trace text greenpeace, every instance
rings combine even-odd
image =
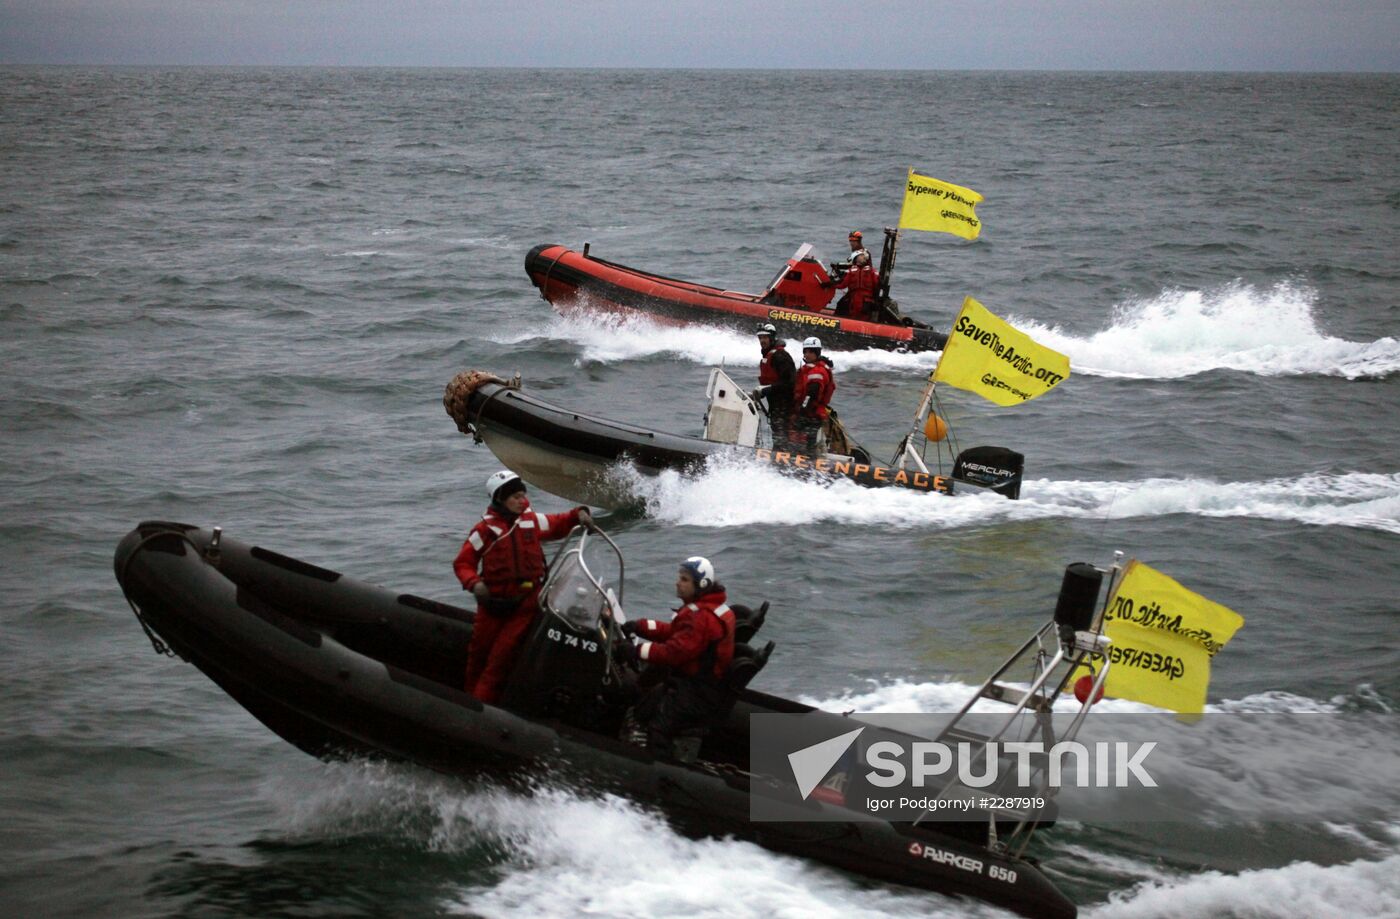
[[[1108,659],[1112,664],[1136,668],[1151,673],[1163,675],[1170,681],[1182,678],[1188,670],[1183,659],[1175,656],[1114,643],[1107,651]]]
[[[1003,343],[996,331],[979,328],[967,315],[960,315],[953,329],[954,333],[963,335],[972,341],[985,347],[1001,360],[1023,375],[1045,382],[1048,388],[1066,379],[1064,375],[1045,368],[1037,368],[1029,357],[1018,353],[1015,346]],[[1032,396],[1018,393],[1026,400]],[[1002,383],[1003,388],[1013,388]]]
[[[1031,787],[1032,775],[1044,768],[1047,787],[1055,790],[1063,785],[1066,759],[1073,761],[1075,784],[1081,787],[1128,787],[1133,777],[1141,787],[1154,788],[1158,784],[1142,765],[1157,743],[1152,741],[1136,744],[1125,742],[1085,744],[1076,741],[1058,742],[1048,749],[1039,741],[974,744],[962,741],[954,747],[939,741],[918,741],[907,744],[885,739],[872,744],[864,751],[869,770],[863,778],[876,788],[925,787],[931,779],[939,779],[939,786],[954,778],[962,785],[972,789],[1003,786],[1010,777],[1002,773],[1014,763],[1015,787],[1023,789]]]
[[[814,314],[778,309],[773,309],[768,311],[768,317],[773,320],[806,325],[820,326],[826,328],[838,328],[840,324],[838,320]]]
[[[1023,390],[1018,389],[1005,381],[989,373],[981,376],[981,381],[984,385],[995,388],[1005,390],[1015,395],[1024,401],[1033,398],[1033,395]]]

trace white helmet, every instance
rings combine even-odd
[[[765,336],[776,337],[776,327],[771,323],[765,323],[758,326],[755,334],[758,336]]]
[[[822,348],[822,344],[819,338],[814,336],[804,339],[802,346],[803,350],[812,349],[820,351]]]
[[[689,574],[699,590],[706,590],[715,584],[715,571],[711,562],[706,557],[694,556],[688,558],[680,564],[679,568]]]
[[[496,500],[497,493],[504,487],[514,482],[520,483],[523,491],[523,483],[518,475],[507,469],[492,474],[486,481],[486,491],[488,496],[492,501]]]

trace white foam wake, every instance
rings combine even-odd
[[[628,800],[611,795],[586,796],[555,787],[541,787],[529,795],[487,786],[472,786],[404,767],[370,763],[330,764],[274,780],[266,789],[291,822],[287,832],[296,839],[337,839],[373,833],[446,855],[486,853],[495,866],[447,896],[441,910],[450,914],[493,917],[574,917],[584,915],[648,918],[662,916],[765,918],[780,915],[824,917],[990,917],[1004,915],[991,908],[900,888],[870,887],[814,863],[769,852],[749,843],[717,839],[690,839],[675,832],[661,817]]]
[[[1088,919],[1176,919],[1180,917],[1257,917],[1271,919],[1354,919],[1358,917],[1400,917],[1400,854],[1377,860],[1360,860],[1328,866],[1299,861],[1279,868],[1251,870],[1232,875],[1211,870],[1173,880],[1150,880],[1128,891],[1111,893],[1109,902],[1081,913]]]
[[[821,483],[786,475],[751,460],[713,459],[702,474],[692,477],[669,471],[653,478],[626,469],[618,476],[655,518],[674,524],[711,527],[802,524],[825,522],[910,529],[947,528],[1049,518],[1113,520],[1186,514],[1208,517],[1245,517],[1328,526],[1346,526],[1400,533],[1400,473],[1315,474],[1260,482],[1217,482],[1201,479],[1152,479],[1118,482],[1027,480],[1017,501],[972,489],[953,497],[896,488],[865,488],[843,479]]]
[[[850,689],[835,696],[824,698],[801,696],[800,701],[821,709],[834,712],[852,711],[869,714],[892,713],[945,713],[958,711],[979,687],[954,680],[919,682],[901,679],[887,681],[868,680],[865,687]],[[1220,701],[1206,705],[1206,713],[1253,714],[1312,714],[1341,712],[1358,696],[1364,697],[1375,690],[1363,685],[1352,696],[1321,700],[1279,690],[1251,694],[1240,699]],[[1092,710],[1097,713],[1119,713],[1146,714],[1162,710],[1141,703],[1108,698],[1098,703]],[[972,711],[994,713],[1006,711],[1003,704],[981,700]],[[1067,696],[1057,702],[1057,711],[1076,712],[1079,706],[1074,699]]]
[[[1167,291],[1154,298],[1117,305],[1108,328],[1086,337],[1069,334],[1057,325],[1008,313],[1003,317],[1037,341],[1069,355],[1075,374],[1119,378],[1174,379],[1215,370],[1233,370],[1266,376],[1325,375],[1354,379],[1382,377],[1400,370],[1400,340],[1388,337],[1369,342],[1350,341],[1323,333],[1314,311],[1315,291],[1291,283],[1262,290],[1242,283],[1207,291]],[[676,326],[661,324],[637,314],[618,315],[600,311],[553,318],[543,334],[579,345],[581,362],[610,364],[663,356],[704,365],[757,366],[758,354],[753,336],[704,325]],[[923,375],[937,364],[937,353],[899,353],[870,349],[851,352],[828,351],[839,371],[850,369],[884,370]],[[540,336],[543,331],[535,327],[501,334],[491,340],[509,344]]]
[[[760,358],[757,340],[753,335],[706,325],[677,326],[662,324],[638,314],[615,314],[598,311],[574,313],[568,316],[554,316],[544,330],[537,328],[502,330],[487,337],[500,344],[514,344],[544,335],[573,343],[580,348],[578,363],[614,364],[660,357],[686,361],[705,366],[724,366],[756,369]],[[866,349],[849,352],[824,349],[839,371],[849,369],[873,369],[907,371],[922,375],[936,365],[938,353],[898,353],[876,349]],[[789,341],[789,350],[800,360],[795,344]]]
[[[1012,318],[1011,322],[1039,342],[1069,355],[1074,373],[1113,377],[1146,378],[1178,378],[1214,370],[1233,370],[1268,376],[1293,375],[1329,375],[1352,379],[1381,377],[1400,370],[1400,341],[1388,337],[1370,342],[1352,342],[1323,333],[1314,313],[1315,291],[1285,283],[1264,291],[1238,283],[1213,291],[1169,291],[1152,299],[1125,303],[1116,308],[1109,328],[1085,338],[1067,334],[1060,328],[1035,321]]]

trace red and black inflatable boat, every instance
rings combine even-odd
[[[878,309],[878,321],[842,317],[831,305],[834,291],[821,285],[831,277],[807,243],[802,245],[761,294],[742,293],[679,280],[642,271],[597,258],[559,245],[539,245],[527,254],[524,268],[543,298],[562,313],[590,309],[625,313],[635,311],[671,324],[702,323],[730,327],[751,333],[758,323],[771,322],[783,337],[798,339],[817,335],[828,349],[849,350],[874,348],[903,351],[941,351],[947,335],[899,313],[896,305],[887,299]]]

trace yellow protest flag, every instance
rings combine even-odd
[[[1041,345],[993,314],[971,297],[967,297],[956,319],[933,376],[933,380],[975,393],[1001,406],[1018,404],[1044,394],[1070,375],[1069,357]]]
[[[946,232],[971,240],[979,236],[981,224],[974,211],[975,205],[983,200],[983,196],[973,190],[918,174],[910,169],[907,176],[906,191],[898,224],[900,228],[937,232]]]
[[[1173,579],[1134,559],[1128,564],[1104,615],[1104,631],[1112,641],[1106,652],[1111,665],[1103,688],[1106,695],[1145,703],[1184,714],[1201,714],[1207,697],[1211,660],[1243,624],[1244,619],[1232,610],[1187,589]]]

